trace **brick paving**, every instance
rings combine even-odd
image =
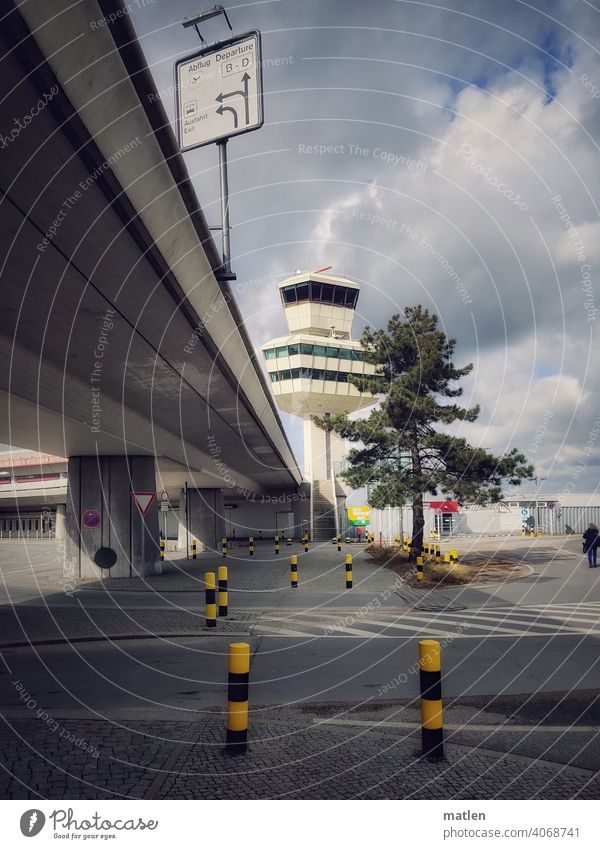
[[[252,722],[251,743],[246,754],[232,758],[223,753],[224,721],[218,710],[191,723],[157,721],[115,724],[103,721],[56,720],[61,730],[54,732],[40,719],[9,720],[2,734],[4,741],[1,752],[0,797],[18,799],[49,798],[98,799],[103,798],[248,799],[346,799],[355,798],[378,799],[491,799],[496,798],[597,799],[600,792],[600,777],[597,772],[448,743],[444,763],[427,763],[418,757],[418,736],[387,729],[362,729],[315,725],[309,717],[277,710],[277,719],[256,719]],[[68,733],[79,736],[98,756],[65,739]]]
[[[206,628],[203,608],[193,611],[173,609],[119,608],[93,608],[89,609],[60,607],[50,608],[22,605],[13,607],[0,607],[0,647],[27,645],[30,641],[36,643],[65,642],[69,640],[81,640],[130,637],[178,636],[214,635],[214,630]],[[219,633],[248,634],[262,612],[231,611],[229,617],[220,619],[218,625]]]

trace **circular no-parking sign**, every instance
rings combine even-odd
[[[81,519],[83,525],[88,528],[95,528],[99,526],[101,522],[101,518],[100,514],[97,510],[93,509],[88,509],[83,512]]]

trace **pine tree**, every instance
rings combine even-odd
[[[438,317],[420,305],[406,308],[404,318],[397,314],[390,319],[386,330],[364,330],[361,340],[365,360],[377,366],[375,376],[349,378],[358,389],[379,395],[380,403],[367,418],[351,421],[346,414],[328,417],[313,417],[321,428],[333,431],[359,445],[348,453],[349,469],[342,475],[352,488],[370,484],[370,505],[376,507],[412,505],[413,517],[411,558],[416,558],[422,546],[424,521],[423,498],[426,494],[452,498],[461,503],[484,505],[501,501],[503,481],[515,485],[533,477],[533,468],[516,448],[501,456],[495,456],[484,449],[472,446],[463,438],[438,429],[460,421],[473,423],[479,415],[479,406],[469,408],[460,406],[454,400],[462,395],[462,388],[456,384],[473,370],[472,363],[458,369],[452,361],[457,340],[447,337],[438,327]]]

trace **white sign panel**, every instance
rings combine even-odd
[[[259,31],[254,31],[203,50],[179,60],[175,64],[176,101],[179,144],[182,152],[261,127],[263,123],[262,93],[261,46]]]

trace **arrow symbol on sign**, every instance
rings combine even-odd
[[[234,118],[234,128],[238,128],[238,115],[237,110],[232,107],[228,107],[221,105],[216,111],[216,113],[222,116],[225,111],[229,111],[233,114]]]
[[[244,85],[244,90],[237,90],[226,93],[220,93],[215,99],[221,104],[224,99],[235,96],[240,96],[244,97],[245,109],[245,123],[250,124],[249,105],[249,81],[251,78],[247,72],[243,74],[242,81]],[[236,111],[228,107],[221,107],[215,111],[222,115],[224,110]],[[235,127],[238,127],[236,112],[235,121]]]

